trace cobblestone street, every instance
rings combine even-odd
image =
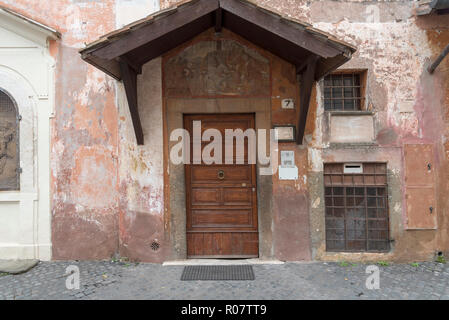
[[[0,275],[0,299],[213,299],[427,299],[449,299],[449,265],[429,261],[418,265],[404,264],[394,264],[387,266],[380,266],[380,290],[368,290],[365,285],[367,277],[365,270],[367,265],[344,263],[286,263],[282,265],[255,265],[254,270],[256,277],[255,281],[180,281],[183,266],[165,266],[154,264],[140,264],[104,261],[105,262],[43,262],[27,273],[19,275]],[[66,268],[70,265],[77,265],[80,271],[80,290],[70,290],[66,288]]]

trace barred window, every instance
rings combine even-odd
[[[18,140],[18,116],[15,104],[11,98],[0,88],[0,190],[19,190],[19,163]]]
[[[324,79],[324,108],[328,111],[357,111],[362,109],[363,101],[363,92],[364,72],[353,72],[351,73],[336,73],[328,75]]]
[[[389,228],[386,163],[378,163],[348,164],[340,163],[333,163],[324,165],[325,200],[326,251],[342,251],[359,252],[363,251],[380,252],[388,251],[390,247],[389,242]]]

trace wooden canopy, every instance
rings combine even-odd
[[[311,90],[314,82],[335,69],[350,59],[356,48],[314,28],[309,24],[282,16],[245,0],[191,0],[149,16],[104,36],[80,50],[83,59],[118,80],[123,80],[138,144],[143,144],[143,135],[137,105],[137,74],[141,73],[142,65],[189,40],[204,31],[212,27],[218,32],[224,27],[295,65],[301,78],[300,87],[301,92],[300,111],[297,127],[297,144],[302,143],[307,116]]]

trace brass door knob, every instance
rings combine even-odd
[[[225,174],[223,170],[219,170],[218,173],[218,179],[223,180],[225,178]]]

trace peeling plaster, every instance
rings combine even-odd
[[[417,84],[425,64],[431,55],[426,32],[420,28],[411,20],[401,23],[353,23],[345,20],[335,24],[331,24],[323,22],[315,23],[314,26],[335,35],[339,38],[357,45],[358,49],[353,57],[372,61],[372,72],[377,82],[388,84],[386,90],[388,104],[384,106],[374,106],[387,111],[387,125],[398,131],[401,136],[419,136],[418,119],[415,114],[399,112],[399,106],[403,101],[412,100],[417,96]]]

